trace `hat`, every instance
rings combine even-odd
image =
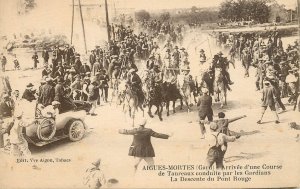
[[[23,114],[23,112],[21,108],[17,108],[19,109],[16,109],[14,113],[14,117],[18,118],[22,116]]]
[[[145,126],[147,122],[147,119],[145,118],[140,118],[137,122],[138,125],[141,126]]]
[[[283,60],[278,64],[282,64],[281,65],[286,63],[287,62]]]
[[[204,52],[204,50],[202,49],[200,49],[200,52]]]
[[[167,50],[166,48],[166,52],[170,52],[170,51],[169,47]]]
[[[48,77],[44,80],[47,82],[53,81],[54,80],[50,77]]]
[[[85,75],[84,80],[89,80],[90,79],[87,75],[86,77]]]
[[[76,71],[74,67],[73,66],[70,70],[69,68],[69,72],[77,73],[76,72]]]
[[[31,83],[30,83],[25,87],[32,87],[35,86]]]
[[[101,163],[101,159],[98,159],[98,160],[92,163],[95,167],[99,167]]]
[[[60,105],[61,103],[57,101],[54,101],[51,103],[53,107],[55,105]]]
[[[201,92],[202,91],[204,93],[208,93],[210,91],[206,88],[202,88]]]
[[[267,79],[266,81],[265,79],[264,84],[270,84],[270,83]]]
[[[75,57],[80,57],[80,55],[81,54],[77,53],[76,52]]]
[[[210,122],[210,129],[214,131],[216,131],[218,127],[216,123],[214,122]]]
[[[132,69],[129,70],[129,74],[130,73],[136,72],[136,70],[132,68]]]
[[[85,75],[87,75],[91,74],[91,72],[86,72]]]
[[[223,53],[221,51],[216,54],[218,55],[223,55]]]
[[[185,50],[185,48],[183,47],[179,50]]]
[[[178,46],[175,46],[174,49],[178,49]]]

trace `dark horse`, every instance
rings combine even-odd
[[[156,113],[161,121],[163,120],[162,116],[163,106],[163,102],[161,86],[160,84],[155,83],[153,79],[149,78],[146,82],[146,103],[148,106],[148,113],[151,118],[155,117],[152,114],[151,109],[153,105],[157,107]]]
[[[176,81],[172,82],[173,81],[165,81],[162,85],[162,91],[163,99],[166,104],[167,114],[168,117],[169,115],[169,105],[171,100],[173,103],[173,113],[175,113],[175,103],[177,99],[180,99],[181,104],[180,109],[181,111],[182,109],[183,104],[182,99],[182,97],[178,88],[177,89]]]

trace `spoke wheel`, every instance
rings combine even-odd
[[[71,122],[69,129],[69,134],[68,132],[69,138],[72,141],[78,141],[82,139],[85,133],[84,123],[80,120],[75,120]]]

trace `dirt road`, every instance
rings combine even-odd
[[[98,158],[102,158],[102,167],[107,179],[112,178],[118,179],[120,183],[118,187],[141,187],[145,188],[163,186],[168,187],[208,187],[207,183],[201,182],[170,182],[170,177],[157,177],[158,171],[142,171],[143,163],[134,178],[133,175],[133,158],[127,155],[129,147],[132,141],[132,136],[118,134],[118,129],[125,128],[130,129],[129,123],[125,121],[121,108],[113,104],[103,103],[96,110],[98,116],[85,118],[90,130],[80,142],[61,141],[42,147],[30,147],[34,158],[59,158],[70,159],[72,162],[37,163],[38,169],[32,169],[32,163],[17,163],[2,152],[0,165],[1,169],[1,177],[0,186],[6,187],[31,188],[35,187],[68,188],[79,188],[83,187],[82,179],[86,168]],[[241,63],[237,62],[237,68],[230,70],[232,79],[235,83],[228,95],[228,105],[223,109],[219,109],[219,104],[214,104],[214,115],[221,111],[226,112],[226,117],[231,118],[242,115],[248,115],[243,119],[230,124],[230,129],[237,132],[241,132],[243,136],[235,142],[230,144],[225,156],[225,165],[261,165],[266,164],[283,166],[282,170],[272,172],[272,177],[262,176],[254,176],[251,182],[236,182],[236,187],[247,187],[254,182],[264,182],[266,188],[269,183],[293,183],[297,184],[300,170],[299,166],[294,166],[299,160],[299,153],[293,153],[299,150],[299,143],[296,137],[300,132],[290,129],[287,124],[291,121],[300,122],[299,112],[293,112],[291,106],[287,106],[287,112],[279,114],[281,123],[275,124],[271,112],[267,111],[264,118],[264,124],[260,125],[255,124],[260,114],[260,92],[255,90],[255,69],[250,69],[250,78],[244,78]],[[167,140],[153,138],[152,142],[156,153],[155,163],[159,165],[163,164],[172,165],[187,165],[204,164],[207,152],[205,140],[201,140],[196,106],[192,108],[192,112],[187,113],[186,108],[181,110],[177,107],[177,113],[167,117],[164,110],[163,115],[163,122],[159,121],[158,117],[149,118],[147,126],[158,132],[169,134],[174,133],[172,137]],[[40,70],[21,73],[27,81],[37,83],[40,77],[31,77],[35,74],[40,74]],[[213,187],[229,187],[228,182],[213,182]],[[22,87],[21,83],[15,86]],[[63,173],[63,177],[57,175]],[[214,52],[220,50],[215,48]],[[287,99],[283,99],[284,104]],[[291,175],[287,179],[286,175]]]

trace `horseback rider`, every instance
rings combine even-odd
[[[152,77],[154,84],[153,82],[154,86],[159,86],[161,85],[163,81],[163,77],[162,72],[159,70],[159,66],[158,65],[154,65],[153,69],[151,71],[151,79]]]
[[[213,62],[214,68],[220,68],[225,80],[225,84],[229,91],[230,90],[231,90],[230,86],[228,86],[233,84],[235,83],[231,81],[229,71],[228,73],[229,62],[226,57],[222,57],[223,53],[221,51],[216,55],[214,57]]]
[[[142,88],[142,81],[138,74],[137,74],[135,69],[131,69],[130,71],[129,69],[129,75],[127,79],[127,84],[131,90],[131,91],[137,95],[139,103],[140,102],[144,102],[145,96],[144,98],[144,94]]]
[[[172,55],[173,57],[173,64],[174,68],[179,68],[180,58],[181,60],[180,52],[178,50],[178,46],[174,46],[176,47],[173,49],[175,49]]]
[[[190,67],[188,66],[186,66],[180,70],[183,72],[178,76],[178,84],[180,92],[181,95],[184,96],[183,90],[184,91],[186,86],[189,85],[191,87],[191,91],[194,91],[195,87],[192,76],[191,77],[190,71]]]
[[[155,59],[154,55],[150,55],[148,61],[147,59],[146,66],[148,70],[154,69],[153,68],[155,64],[155,60],[154,57]]]

